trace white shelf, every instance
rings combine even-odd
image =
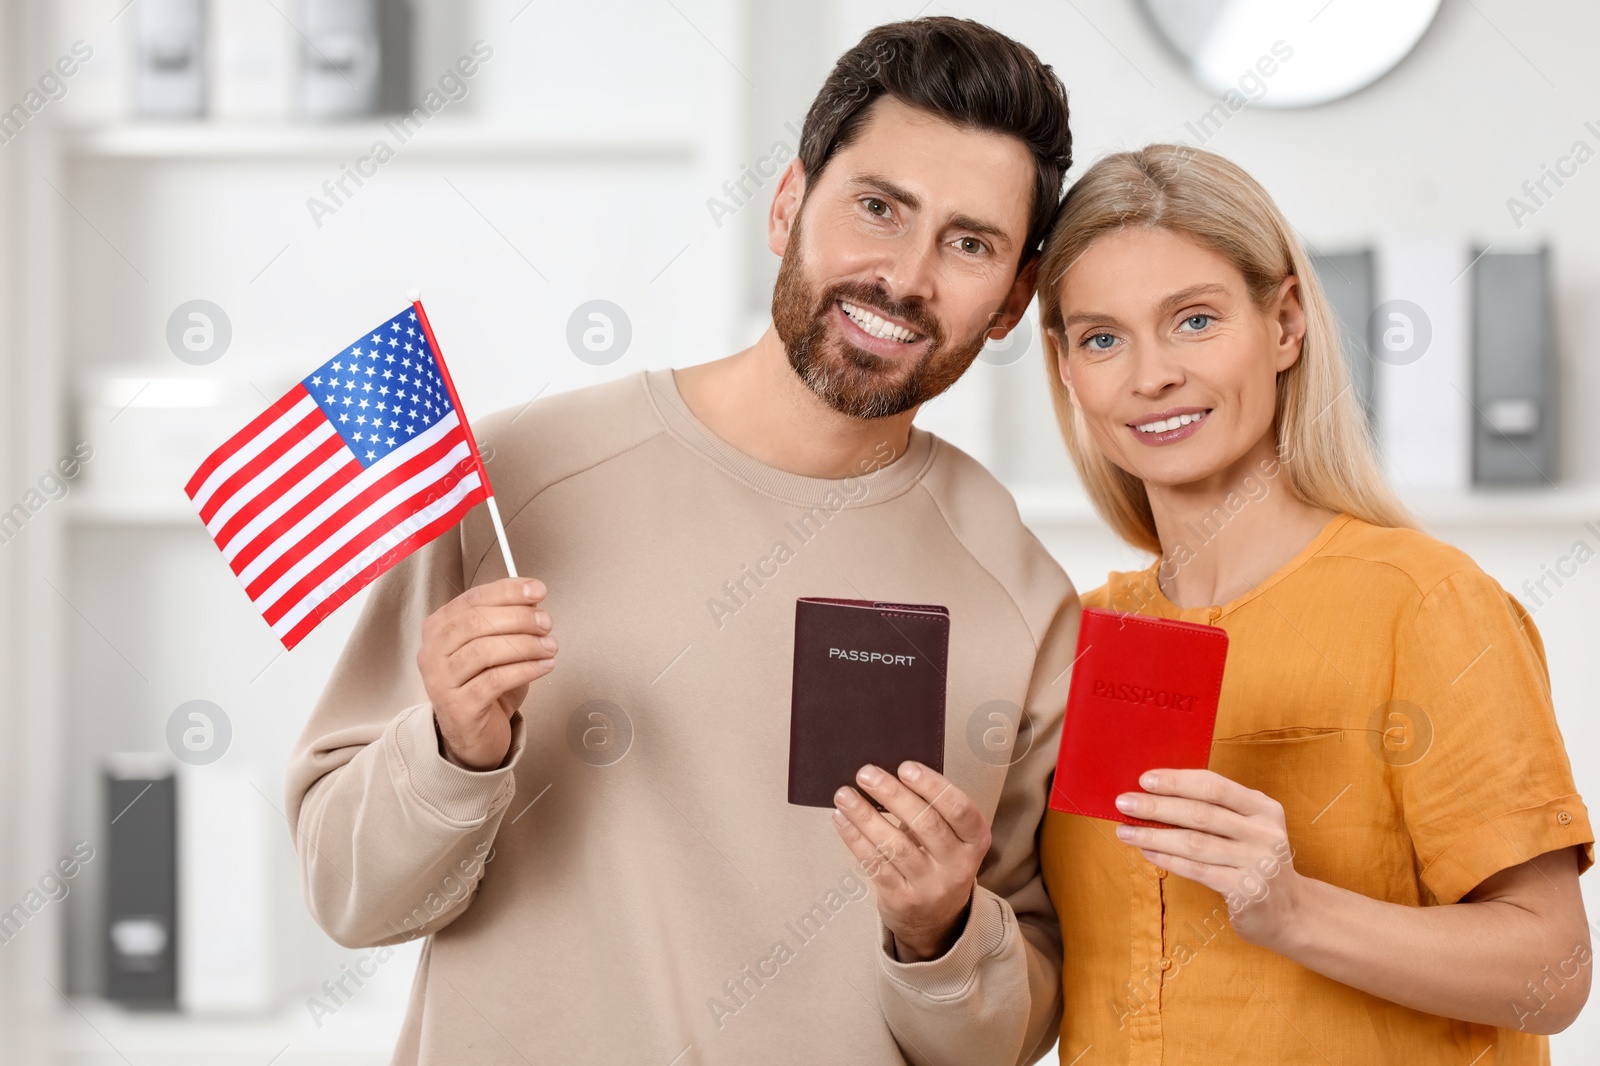
[[[1480,489],[1465,493],[1414,493],[1402,497],[1426,526],[1536,527],[1577,525],[1600,520],[1600,491],[1587,485],[1541,489]]]
[[[1404,499],[1426,526],[1526,527],[1600,524],[1600,491],[1592,488],[1566,488],[1541,492],[1522,490],[1413,495]],[[186,499],[87,492],[77,493],[65,502],[65,511],[73,523],[83,525],[199,525],[197,514]],[[1012,490],[1024,522],[1031,526],[1097,526],[1103,523],[1086,496],[1074,487],[1022,486]]]
[[[1031,526],[1076,526],[1101,524],[1101,519],[1086,496],[1076,485],[1059,487],[1043,485],[1015,486],[1012,491],[1024,524]]]
[[[1402,497],[1425,527],[1519,527],[1580,526],[1590,521],[1600,524],[1600,489],[1586,485],[1550,489],[1487,489],[1447,493],[1416,493]],[[1057,488],[1046,486],[1020,486],[1013,490],[1023,521],[1031,526],[1097,526],[1103,523],[1086,496],[1076,485]]]
[[[64,513],[72,524],[86,526],[124,525],[129,526],[181,526],[191,524],[200,531],[204,528],[195,509],[185,497],[170,498],[150,496],[117,495],[85,491],[73,495],[64,502]]]
[[[559,130],[531,130],[437,118],[412,131],[400,126],[397,116],[339,123],[171,121],[126,122],[73,129],[64,136],[64,148],[75,160],[186,160],[331,159],[345,161],[369,154],[375,142],[382,140],[398,155],[432,158],[526,161],[657,161],[693,163],[701,150],[694,136],[666,123]]]
[[[280,1014],[259,1018],[204,1018],[173,1011],[139,1011],[93,997],[73,997],[71,1009],[63,1004],[56,1016],[54,1045],[59,1061],[78,1066],[125,1066],[129,1062],[159,1062],[169,1066],[262,1066],[270,1061],[275,1066],[381,1066],[389,1062],[402,1024],[403,1001],[369,1005],[357,999],[316,1027],[303,1004],[290,1004]]]

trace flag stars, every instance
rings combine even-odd
[[[420,323],[420,314],[399,315],[320,367],[301,381],[309,396],[319,401],[324,413],[343,438],[352,457],[363,457],[363,465],[383,459],[412,439],[433,432],[438,422],[453,406],[434,351]]]

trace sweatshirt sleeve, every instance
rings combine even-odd
[[[895,959],[891,935],[879,917],[879,999],[886,1019],[908,1061],[920,1066],[1017,1066],[1038,1061],[1056,1041],[1062,1012],[1061,986],[1062,946],[1058,920],[1043,883],[1038,854],[1038,838],[1053,774],[1081,607],[1069,585],[1037,650],[1025,708],[1034,728],[1027,752],[1010,765],[991,828],[992,846],[980,869],[964,931],[944,956],[908,964]]]
[[[380,576],[291,756],[286,783],[287,816],[299,857],[305,898],[313,918],[339,944],[354,948],[401,941],[436,931],[467,910],[491,854],[494,836],[514,793],[513,769],[526,741],[521,712],[512,717],[512,746],[500,769],[474,773],[442,758],[433,716],[416,661],[424,618],[464,590],[460,527],[433,540]]]

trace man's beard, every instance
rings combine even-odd
[[[942,326],[919,301],[895,301],[881,286],[855,282],[837,282],[819,296],[805,274],[800,248],[799,217],[786,247],[773,293],[772,314],[775,329],[785,347],[791,367],[814,394],[838,412],[861,419],[887,418],[915,407],[943,393],[958,380],[981,351],[987,339],[987,321],[973,335],[948,348]],[[829,345],[827,319],[835,303],[841,299],[861,307],[875,308],[902,321],[929,339],[921,359],[901,373],[894,362],[839,339]]]

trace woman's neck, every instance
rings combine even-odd
[[[1203,481],[1174,486],[1145,483],[1163,553],[1157,572],[1163,594],[1177,607],[1223,605],[1250,591],[1303,550],[1338,512],[1306,503],[1290,490],[1287,464],[1279,462],[1270,436],[1231,467]]]

